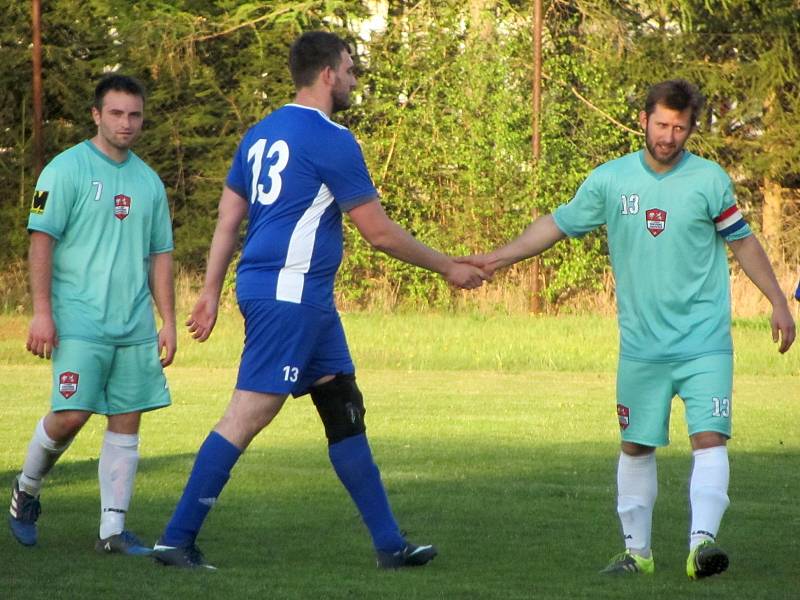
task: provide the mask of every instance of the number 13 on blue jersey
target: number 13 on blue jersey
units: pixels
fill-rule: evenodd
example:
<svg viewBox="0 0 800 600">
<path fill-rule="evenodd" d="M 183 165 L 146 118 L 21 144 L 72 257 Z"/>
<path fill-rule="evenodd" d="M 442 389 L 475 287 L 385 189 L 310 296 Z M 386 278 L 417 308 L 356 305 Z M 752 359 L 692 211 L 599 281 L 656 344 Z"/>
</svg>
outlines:
<svg viewBox="0 0 800 600">
<path fill-rule="evenodd" d="M 282 185 L 281 173 L 287 166 L 290 154 L 288 144 L 283 140 L 278 140 L 271 145 L 266 153 L 266 158 L 270 159 L 277 154 L 277 161 L 269 167 L 267 174 L 270 182 L 269 189 L 265 191 L 264 184 L 259 183 L 264 155 L 268 140 L 261 138 L 252 145 L 247 154 L 248 161 L 252 160 L 252 178 L 250 199 L 251 205 L 257 201 L 263 205 L 270 205 L 275 202 L 280 193 Z"/>
</svg>

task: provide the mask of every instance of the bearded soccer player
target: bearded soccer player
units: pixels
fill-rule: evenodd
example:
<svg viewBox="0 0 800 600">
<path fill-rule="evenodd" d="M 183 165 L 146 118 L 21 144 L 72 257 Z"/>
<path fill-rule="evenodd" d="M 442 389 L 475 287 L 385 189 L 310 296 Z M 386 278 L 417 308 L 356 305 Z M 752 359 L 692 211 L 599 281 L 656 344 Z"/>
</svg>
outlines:
<svg viewBox="0 0 800 600">
<path fill-rule="evenodd" d="M 766 255 L 738 209 L 731 180 L 719 165 L 689 152 L 683 147 L 694 129 L 704 100 L 697 87 L 683 80 L 669 80 L 651 87 L 639 122 L 645 133 L 645 148 L 595 168 L 571 201 L 532 223 L 518 238 L 489 254 L 464 258 L 490 272 L 539 254 L 565 237 L 579 237 L 605 224 L 616 285 L 620 334 L 620 351 L 617 382 L 617 410 L 622 440 L 618 468 L 618 508 L 626 550 L 613 558 L 603 574 L 652 574 L 655 565 L 651 549 L 651 520 L 657 494 L 656 447 L 667 446 L 671 400 L 676 394 L 683 400 L 693 457 L 690 485 L 691 523 L 686 571 L 692 580 L 724 572 L 730 560 L 717 541 L 721 520 L 728 505 L 729 464 L 726 444 L 731 435 L 732 397 L 732 352 L 729 280 L 726 243 L 747 275 L 772 303 L 772 335 L 780 353 L 787 352 L 795 338 L 795 324 Z"/>
<path fill-rule="evenodd" d="M 162 564 L 188 568 L 212 568 L 195 543 L 208 510 L 215 504 L 237 460 L 255 436 L 278 414 L 288 395 L 310 395 L 324 426 L 331 465 L 353 500 L 371 536 L 380 568 L 394 568 L 425 565 L 438 553 L 433 546 L 408 543 L 396 523 L 365 433 L 364 404 L 340 319 L 334 304 L 333 283 L 343 252 L 342 213 L 347 213 L 365 239 L 377 248 L 400 260 L 440 273 L 449 283 L 464 288 L 478 287 L 485 277 L 480 268 L 458 263 L 420 243 L 385 215 L 358 144 L 349 130 L 330 119 L 335 112 L 347 109 L 356 83 L 353 60 L 344 41 L 329 32 L 307 32 L 291 46 L 289 61 L 296 92 L 295 100 L 268 115 L 246 133 L 235 154 L 220 201 L 218 222 L 211 245 L 204 288 L 187 323 L 195 338 L 204 342 L 214 329 L 223 281 L 237 241 L 239 225 L 247 216 L 249 223 L 236 280 L 237 301 L 245 320 L 245 341 L 236 386 L 227 410 L 203 444 L 180 500 L 153 553 Z"/>
<path fill-rule="evenodd" d="M 130 504 L 138 462 L 140 414 L 171 404 L 163 368 L 172 362 L 176 349 L 176 336 L 171 252 L 173 245 L 170 216 L 164 186 L 156 174 L 130 149 L 142 131 L 144 90 L 134 78 L 112 73 L 97 84 L 92 112 L 98 134 L 56 156 L 40 174 L 29 217 L 30 244 L 29 259 L 33 312 L 26 349 L 41 358 L 52 359 L 51 411 L 37 423 L 20 473 L 13 483 L 9 522 L 13 536 L 27 547 L 37 544 L 37 521 L 40 511 L 39 493 L 45 477 L 93 413 L 108 416 L 98 467 L 101 504 L 99 537 L 95 545 L 97 552 L 147 556 L 152 550 L 125 528 L 125 516 Z M 164 324 L 157 334 L 152 307 L 153 299 Z"/>
</svg>

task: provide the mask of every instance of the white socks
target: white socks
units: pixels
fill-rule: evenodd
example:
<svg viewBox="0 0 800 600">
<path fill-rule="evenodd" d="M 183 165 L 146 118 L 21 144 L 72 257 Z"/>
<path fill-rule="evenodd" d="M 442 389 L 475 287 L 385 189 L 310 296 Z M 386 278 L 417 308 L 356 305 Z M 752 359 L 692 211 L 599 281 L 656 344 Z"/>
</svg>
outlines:
<svg viewBox="0 0 800 600">
<path fill-rule="evenodd" d="M 106 431 L 99 460 L 98 473 L 100 486 L 101 506 L 100 538 L 105 539 L 113 535 L 121 533 L 124 529 L 125 515 L 129 507 L 132 494 L 134 481 L 139 459 L 138 447 L 139 439 L 138 434 L 123 434 Z"/>
<path fill-rule="evenodd" d="M 626 547 L 634 553 L 649 557 L 650 551 L 653 510 L 657 495 L 657 473 L 655 452 L 636 457 L 621 453 L 618 468 L 618 503 L 617 508 L 621 523 Z M 706 540 L 715 540 L 725 511 L 728 507 L 729 463 L 726 445 L 693 451 L 693 465 L 690 482 L 691 523 L 690 550 Z"/>
<path fill-rule="evenodd" d="M 38 496 L 41 489 L 44 478 L 63 453 L 69 446 L 72 440 L 60 443 L 53 440 L 48 436 L 44 427 L 44 417 L 37 424 L 29 445 L 27 454 L 19 478 L 19 486 L 21 490 L 32 496 Z"/>
<path fill-rule="evenodd" d="M 658 490 L 655 452 L 640 456 L 630 456 L 621 451 L 619 460 L 617 478 L 618 488 L 618 496 L 617 509 L 621 523 L 626 548 L 649 559 L 650 552 L 653 510 Z"/>
<path fill-rule="evenodd" d="M 729 466 L 727 446 L 717 446 L 693 451 L 693 466 L 690 483 L 691 522 L 690 537 L 690 549 L 694 548 L 703 541 L 716 539 L 721 521 L 725 511 L 729 504 L 729 499 L 727 494 L 729 482 Z"/>
</svg>

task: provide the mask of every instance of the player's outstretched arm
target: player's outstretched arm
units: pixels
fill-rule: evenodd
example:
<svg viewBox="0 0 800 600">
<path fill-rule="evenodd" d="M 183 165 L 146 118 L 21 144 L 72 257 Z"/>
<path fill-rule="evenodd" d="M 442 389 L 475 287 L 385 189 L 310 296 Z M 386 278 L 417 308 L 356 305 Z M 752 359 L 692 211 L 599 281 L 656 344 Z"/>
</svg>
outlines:
<svg viewBox="0 0 800 600">
<path fill-rule="evenodd" d="M 43 232 L 33 231 L 30 236 L 29 259 L 29 271 L 33 310 L 33 317 L 30 324 L 26 347 L 31 353 L 42 358 L 50 358 L 54 347 L 58 347 L 58 336 L 52 315 L 51 294 L 52 270 L 52 258 L 54 239 Z"/>
<path fill-rule="evenodd" d="M 566 236 L 558 227 L 551 215 L 546 215 L 537 219 L 532 223 L 516 238 L 507 244 L 487 254 L 469 256 L 457 259 L 480 267 L 487 273 L 491 275 L 498 269 L 506 267 L 525 259 L 538 255 L 552 246 Z"/>
<path fill-rule="evenodd" d="M 173 362 L 177 347 L 177 337 L 175 315 L 175 301 L 172 252 L 166 252 L 151 255 L 150 276 L 150 286 L 155 304 L 162 321 L 162 326 L 158 334 L 158 346 L 162 367 L 168 366 Z"/>
<path fill-rule="evenodd" d="M 239 228 L 248 211 L 248 201 L 225 185 L 220 199 L 218 211 L 218 218 L 210 249 L 203 290 L 185 324 L 186 324 L 193 338 L 202 343 L 210 336 L 217 319 L 219 300 L 225 276 L 239 237 Z"/>
<path fill-rule="evenodd" d="M 473 289 L 481 286 L 484 281 L 490 277 L 475 265 L 458 263 L 450 257 L 436 251 L 418 241 L 386 215 L 379 201 L 376 199 L 351 209 L 348 214 L 364 238 L 375 248 L 399 260 L 440 274 L 451 284 L 464 289 Z"/>
<path fill-rule="evenodd" d="M 795 339 L 796 333 L 796 327 L 788 306 L 787 300 L 776 278 L 766 253 L 755 235 L 750 235 L 744 238 L 729 242 L 730 247 L 735 257 L 747 275 L 772 304 L 773 309 L 771 321 L 773 342 L 780 342 L 778 349 L 781 354 L 789 350 Z"/>
</svg>

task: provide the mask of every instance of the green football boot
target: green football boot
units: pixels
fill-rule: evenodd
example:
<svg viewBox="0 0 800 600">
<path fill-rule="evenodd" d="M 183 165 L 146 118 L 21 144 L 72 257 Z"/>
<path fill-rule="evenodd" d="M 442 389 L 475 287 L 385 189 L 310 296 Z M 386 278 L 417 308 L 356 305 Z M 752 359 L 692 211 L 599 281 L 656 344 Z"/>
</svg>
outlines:
<svg viewBox="0 0 800 600">
<path fill-rule="evenodd" d="M 613 557 L 607 567 L 600 571 L 600 574 L 613 575 L 628 575 L 641 574 L 652 575 L 654 572 L 654 559 L 652 555 L 648 558 L 633 554 L 628 550 L 627 550 Z"/>
<path fill-rule="evenodd" d="M 729 560 L 727 554 L 714 542 L 710 540 L 706 540 L 691 550 L 687 559 L 687 574 L 690 579 L 695 580 L 719 574 L 725 571 L 729 565 Z"/>
</svg>

